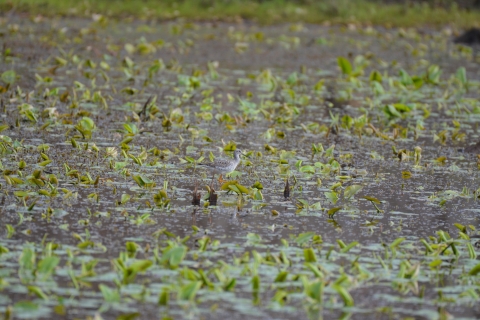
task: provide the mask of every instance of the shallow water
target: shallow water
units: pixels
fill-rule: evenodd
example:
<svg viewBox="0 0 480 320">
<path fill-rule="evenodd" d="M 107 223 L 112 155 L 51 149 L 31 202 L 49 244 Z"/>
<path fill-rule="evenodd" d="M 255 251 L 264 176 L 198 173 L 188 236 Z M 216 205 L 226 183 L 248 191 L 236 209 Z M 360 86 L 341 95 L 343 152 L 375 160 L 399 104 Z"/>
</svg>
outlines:
<svg viewBox="0 0 480 320">
<path fill-rule="evenodd" d="M 12 53 L 3 56 L 0 71 L 14 70 L 19 77 L 2 96 L 4 132 L 1 229 L 6 230 L 1 240 L 1 310 L 18 318 L 57 318 L 114 317 L 151 319 L 161 317 L 202 319 L 245 318 L 261 319 L 310 318 L 416 318 L 435 319 L 450 315 L 468 319 L 478 318 L 479 274 L 468 274 L 478 263 L 479 247 L 475 246 L 479 217 L 477 157 L 462 151 L 462 147 L 478 142 L 480 68 L 467 48 L 454 46 L 445 32 L 366 28 L 353 30 L 341 27 L 204 24 L 97 21 L 62 19 L 36 21 L 14 16 L 4 17 L 1 23 L 2 42 Z M 212 175 L 183 159 L 227 155 L 224 151 L 229 141 L 249 154 L 233 175 L 250 194 L 219 191 L 218 206 L 207 206 L 206 198 Z M 86 116 L 96 125 L 86 139 L 75 127 Z M 342 75 L 338 66 L 339 55 L 353 62 L 353 71 Z M 158 97 L 146 118 L 138 113 L 151 95 Z M 202 195 L 201 207 L 192 206 L 192 193 L 196 182 Z M 402 69 L 423 83 L 418 87 L 398 75 Z M 40 187 L 31 181 L 34 170 L 40 170 L 45 184 Z M 147 177 L 155 186 L 140 186 L 132 177 Z M 469 85 L 462 84 L 457 69 L 465 67 Z M 380 72 L 379 86 L 369 79 L 372 69 Z M 49 145 L 43 155 L 53 162 L 42 166 L 41 144 Z M 362 188 L 348 199 L 345 193 L 350 185 Z M 153 196 L 165 187 L 169 203 L 163 206 L 164 198 Z M 167 256 L 173 247 L 180 252 L 177 263 Z M 292 188 L 288 200 L 283 197 L 286 178 Z M 443 71 L 439 77 L 427 72 L 433 64 Z M 31 105 L 35 119 L 29 118 L 22 104 Z M 157 303 L 163 292 L 168 292 L 169 302 Z M 342 208 L 331 217 L 327 214 L 331 208 Z M 434 250 L 428 251 L 420 239 L 425 239 Z M 365 196 L 378 199 L 377 209 Z M 51 173 L 59 182 L 48 185 Z M 401 104 L 396 112 L 386 105 Z M 259 181 L 264 189 L 252 188 Z M 22 159 L 27 167 L 18 170 Z"/>
</svg>

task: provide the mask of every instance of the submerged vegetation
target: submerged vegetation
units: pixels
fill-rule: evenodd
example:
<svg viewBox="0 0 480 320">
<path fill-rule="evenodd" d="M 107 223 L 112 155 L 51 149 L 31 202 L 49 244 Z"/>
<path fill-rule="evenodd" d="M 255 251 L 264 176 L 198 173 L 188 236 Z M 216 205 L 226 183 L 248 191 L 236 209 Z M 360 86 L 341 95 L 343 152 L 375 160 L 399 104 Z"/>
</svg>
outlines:
<svg viewBox="0 0 480 320">
<path fill-rule="evenodd" d="M 308 26 L 301 23 L 269 27 L 253 25 L 175 21 L 161 24 L 134 20 L 126 24 L 97 13 L 90 19 L 66 19 L 1 17 L 0 32 L 3 43 L 0 70 L 0 137 L 1 169 L 0 311 L 4 319 L 49 318 L 130 319 L 223 319 L 233 314 L 252 319 L 289 318 L 342 318 L 355 317 L 447 319 L 451 316 L 474 319 L 480 314 L 479 162 L 474 146 L 478 141 L 480 69 L 472 48 L 452 43 L 452 29 L 419 33 L 414 29 Z M 246 156 L 223 184 L 218 185 L 200 165 L 231 155 L 238 147 Z M 32 1 L 20 0 L 17 8 L 37 8 Z M 91 5 L 95 2 L 83 1 L 78 6 Z"/>
</svg>

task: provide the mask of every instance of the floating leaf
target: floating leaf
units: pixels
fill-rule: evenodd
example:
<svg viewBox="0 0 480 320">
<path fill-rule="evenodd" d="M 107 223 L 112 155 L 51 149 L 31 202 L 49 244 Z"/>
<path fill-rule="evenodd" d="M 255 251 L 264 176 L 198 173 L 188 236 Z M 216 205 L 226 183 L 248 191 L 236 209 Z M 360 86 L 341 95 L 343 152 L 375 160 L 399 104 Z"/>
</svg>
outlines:
<svg viewBox="0 0 480 320">
<path fill-rule="evenodd" d="M 347 290 L 343 287 L 339 285 L 333 285 L 333 289 L 337 291 L 338 295 L 339 294 L 343 301 L 345 306 L 349 307 L 353 307 L 354 306 L 354 302 L 353 298 Z"/>
<path fill-rule="evenodd" d="M 336 213 L 337 212 L 343 208 L 341 207 L 335 207 L 330 209 L 329 209 L 327 213 L 329 217 L 333 217 Z"/>
<path fill-rule="evenodd" d="M 299 170 L 300 172 L 304 173 L 315 174 L 315 167 L 313 166 L 306 165 L 308 166 L 301 166 Z"/>
<path fill-rule="evenodd" d="M 133 320 L 138 318 L 141 314 L 138 312 L 131 312 L 133 313 L 128 313 L 119 315 L 116 319 L 117 320 Z"/>
<path fill-rule="evenodd" d="M 344 57 L 338 57 L 337 60 L 339 66 L 341 70 L 344 75 L 351 75 L 352 73 L 352 68 L 351 64 L 348 59 L 347 59 Z"/>
<path fill-rule="evenodd" d="M 27 288 L 29 292 L 34 294 L 39 298 L 44 300 L 48 300 L 49 299 L 47 295 L 44 293 L 42 289 L 36 286 L 28 286 Z"/>
<path fill-rule="evenodd" d="M 132 177 L 134 180 L 138 185 L 139 186 L 143 188 L 147 188 L 154 187 L 155 185 L 154 181 L 144 176 L 136 175 L 135 175 Z"/>
<path fill-rule="evenodd" d="M 373 70 L 370 74 L 369 80 L 372 82 L 382 82 L 382 78 L 381 74 L 377 70 Z"/>
<path fill-rule="evenodd" d="M 24 313 L 28 314 L 32 312 L 36 311 L 39 309 L 39 305 L 33 302 L 29 301 L 22 301 L 15 303 L 14 308 L 14 310 L 15 314 L 19 314 Z"/>
<path fill-rule="evenodd" d="M 187 248 L 184 246 L 176 246 L 174 247 L 169 249 L 163 254 L 162 259 L 163 262 L 168 262 L 168 265 L 172 268 L 177 268 L 179 265 L 183 260 L 187 252 Z"/>
<path fill-rule="evenodd" d="M 324 195 L 334 204 L 339 200 L 338 193 L 334 191 L 330 192 L 325 192 Z"/>
<path fill-rule="evenodd" d="M 252 186 L 252 188 L 255 188 L 261 190 L 263 189 L 263 185 L 258 181 L 256 181 Z"/>
<path fill-rule="evenodd" d="M 469 275 L 475 276 L 480 273 L 480 264 L 478 264 L 472 268 L 469 272 Z"/>
<path fill-rule="evenodd" d="M 310 282 L 305 284 L 306 288 L 306 294 L 307 294 L 309 298 L 313 299 L 316 303 L 321 303 L 323 299 L 323 293 L 325 285 L 324 281 L 322 280 L 317 280 L 310 283 Z M 319 277 L 322 278 L 324 277 Z"/>
<path fill-rule="evenodd" d="M 248 243 L 253 244 L 257 244 L 261 242 L 261 238 L 258 234 L 252 233 L 248 233 L 247 236 Z"/>
<path fill-rule="evenodd" d="M 289 272 L 287 271 L 280 271 L 277 275 L 274 281 L 275 282 L 283 282 L 287 279 Z"/>
<path fill-rule="evenodd" d="M 99 288 L 103 296 L 105 301 L 111 303 L 120 302 L 120 294 L 117 289 L 113 289 L 105 285 L 101 284 L 100 283 Z"/>
<path fill-rule="evenodd" d="M 4 225 L 6 226 L 7 232 L 7 238 L 11 238 L 15 232 L 15 230 L 13 226 L 9 224 Z"/>
<path fill-rule="evenodd" d="M 193 301 L 198 291 L 201 287 L 202 283 L 201 281 L 194 281 L 180 288 L 180 290 L 178 294 L 179 299 L 182 300 L 186 300 Z"/>
<path fill-rule="evenodd" d="M 405 179 L 410 179 L 412 175 L 412 173 L 408 171 L 402 171 L 402 178 Z"/>
<path fill-rule="evenodd" d="M 309 242 L 313 238 L 315 234 L 312 232 L 305 232 L 307 233 L 302 233 L 297 236 L 295 240 L 299 246 L 303 245 Z"/>
<path fill-rule="evenodd" d="M 363 187 L 360 185 L 351 185 L 346 188 L 344 192 L 344 197 L 347 199 L 349 199 L 354 195 L 360 191 Z"/>
<path fill-rule="evenodd" d="M 466 73 L 466 71 L 465 67 L 461 67 L 457 69 L 456 73 L 456 77 L 462 86 L 467 87 L 468 85 L 468 81 Z"/>
<path fill-rule="evenodd" d="M 9 70 L 2 73 L 1 76 L 2 81 L 6 83 L 11 85 L 16 81 L 17 75 L 15 71 L 13 70 Z"/>
<path fill-rule="evenodd" d="M 159 305 L 164 306 L 168 305 L 170 297 L 169 290 L 168 288 L 164 288 L 160 294 L 159 296 L 158 303 Z"/>
<path fill-rule="evenodd" d="M 305 262 L 316 262 L 317 260 L 316 255 L 312 248 L 306 248 L 308 249 L 304 249 L 304 256 Z"/>
<path fill-rule="evenodd" d="M 229 181 L 225 183 L 221 186 L 221 190 L 226 190 L 226 191 L 230 190 L 240 195 L 241 194 L 250 194 L 251 192 L 249 189 L 244 186 L 239 184 L 238 181 L 234 180 L 233 181 Z"/>
<path fill-rule="evenodd" d="M 364 196 L 363 198 L 377 204 L 380 204 L 381 202 L 381 201 L 374 197 L 370 196 Z"/>
<path fill-rule="evenodd" d="M 52 274 L 53 274 L 54 270 L 60 261 L 60 258 L 59 258 L 55 256 L 49 256 L 51 257 L 46 257 L 38 263 L 37 272 L 44 275 L 44 279 L 45 279 Z"/>
</svg>

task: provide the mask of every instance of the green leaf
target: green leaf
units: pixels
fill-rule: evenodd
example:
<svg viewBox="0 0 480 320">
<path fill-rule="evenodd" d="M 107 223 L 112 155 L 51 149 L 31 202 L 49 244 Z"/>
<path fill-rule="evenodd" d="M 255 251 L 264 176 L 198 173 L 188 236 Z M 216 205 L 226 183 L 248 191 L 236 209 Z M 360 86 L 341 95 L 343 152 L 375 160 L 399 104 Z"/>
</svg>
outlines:
<svg viewBox="0 0 480 320">
<path fill-rule="evenodd" d="M 305 266 L 312 271 L 317 278 L 321 278 L 322 279 L 324 278 L 324 274 L 320 271 L 316 265 L 311 263 L 305 263 Z"/>
<path fill-rule="evenodd" d="M 13 226 L 9 224 L 4 225 L 6 226 L 7 232 L 7 238 L 11 238 L 15 232 L 15 230 Z"/>
<path fill-rule="evenodd" d="M 38 272 L 47 276 L 53 273 L 54 270 L 60 261 L 60 258 L 59 258 L 55 256 L 49 256 L 40 261 L 38 265 L 37 272 Z"/>
<path fill-rule="evenodd" d="M 288 292 L 284 290 L 280 289 L 278 289 L 275 293 L 274 298 L 273 296 L 272 301 L 274 301 L 282 305 L 284 305 L 286 301 L 288 296 Z"/>
<path fill-rule="evenodd" d="M 380 82 L 378 83 L 382 82 L 382 77 L 379 71 L 375 70 L 373 70 L 370 74 L 369 80 L 372 82 L 374 81 L 376 82 Z"/>
<path fill-rule="evenodd" d="M 198 291 L 201 287 L 202 283 L 201 281 L 194 281 L 186 285 L 181 288 L 178 294 L 178 298 L 181 300 L 186 300 L 193 301 Z"/>
<path fill-rule="evenodd" d="M 131 198 L 132 197 L 128 194 L 124 194 L 126 193 L 122 194 L 121 199 L 121 201 L 120 201 L 122 205 L 128 202 Z"/>
<path fill-rule="evenodd" d="M 0 255 L 6 253 L 10 252 L 9 251 L 9 249 L 5 247 L 0 245 Z"/>
<path fill-rule="evenodd" d="M 30 301 L 21 301 L 14 304 L 14 313 L 17 314 L 26 313 L 26 314 L 30 313 L 39 309 L 39 305 Z"/>
<path fill-rule="evenodd" d="M 340 251 L 341 253 L 345 253 L 349 251 L 351 249 L 359 244 L 357 241 L 354 241 L 349 244 L 343 247 Z"/>
<path fill-rule="evenodd" d="M 101 291 L 105 301 L 109 303 L 121 302 L 120 301 L 120 294 L 117 289 L 113 289 L 105 285 L 101 284 L 99 285 L 100 291 Z"/>
<path fill-rule="evenodd" d="M 254 275 L 252 278 L 252 290 L 254 294 L 259 292 L 260 288 L 260 277 L 258 275 Z"/>
<path fill-rule="evenodd" d="M 362 188 L 362 186 L 360 185 L 351 185 L 346 188 L 344 192 L 344 197 L 347 199 L 349 199 L 354 195 L 359 192 Z"/>
<path fill-rule="evenodd" d="M 467 243 L 466 245 L 468 250 L 470 259 L 476 259 L 477 255 L 473 246 L 471 243 Z"/>
<path fill-rule="evenodd" d="M 237 183 L 236 186 L 241 193 L 245 194 L 249 194 L 250 192 L 250 190 L 244 186 Z"/>
<path fill-rule="evenodd" d="M 254 197 L 253 195 L 254 200 L 258 200 L 260 201 L 264 199 L 263 195 L 261 191 L 262 190 L 256 190 L 254 193 Z"/>
<path fill-rule="evenodd" d="M 323 299 L 323 292 L 325 284 L 323 280 L 317 280 L 312 283 L 307 283 L 306 288 L 306 292 L 308 296 L 309 297 L 315 301 L 319 303 L 321 303 Z"/>
<path fill-rule="evenodd" d="M 128 136 L 124 138 L 120 143 L 120 145 L 124 144 L 128 144 L 133 141 L 133 137 L 132 136 Z"/>
<path fill-rule="evenodd" d="M 442 261 L 441 259 L 435 259 L 437 260 L 433 260 L 429 265 L 430 268 L 433 269 L 434 269 L 441 265 Z"/>
<path fill-rule="evenodd" d="M 475 276 L 480 273 L 480 263 L 478 264 L 472 268 L 469 272 L 469 275 L 471 275 Z"/>
<path fill-rule="evenodd" d="M 363 198 L 372 202 L 377 203 L 375 204 L 379 204 L 381 203 L 380 200 L 377 199 L 377 198 L 370 196 L 364 196 Z"/>
<path fill-rule="evenodd" d="M 94 121 L 91 118 L 87 117 L 83 117 L 79 122 L 81 126 L 85 129 L 89 131 L 93 130 L 95 127 Z"/>
<path fill-rule="evenodd" d="M 466 86 L 468 83 L 466 72 L 466 69 L 463 67 L 461 67 L 457 69 L 456 73 L 456 77 L 463 86 Z"/>
<path fill-rule="evenodd" d="M 14 194 L 16 197 L 23 198 L 27 196 L 28 196 L 28 192 L 26 191 L 15 191 Z"/>
<path fill-rule="evenodd" d="M 352 73 L 352 68 L 351 64 L 348 59 L 347 59 L 344 57 L 338 57 L 337 59 L 338 65 L 344 75 L 351 75 Z"/>
<path fill-rule="evenodd" d="M 350 307 L 354 306 L 354 301 L 352 297 L 348 291 L 343 287 L 339 285 L 332 285 L 333 289 L 337 291 L 341 297 L 343 301 L 345 306 Z"/>
<path fill-rule="evenodd" d="M 411 172 L 407 171 L 402 171 L 402 177 L 403 179 L 407 179 L 411 178 L 412 174 Z"/>
<path fill-rule="evenodd" d="M 373 89 L 374 91 L 377 95 L 381 95 L 385 93 L 385 89 L 384 88 L 380 82 L 374 81 L 372 85 L 373 85 Z"/>
<path fill-rule="evenodd" d="M 330 192 L 325 192 L 324 195 L 334 204 L 339 200 L 338 193 L 334 191 Z"/>
<path fill-rule="evenodd" d="M 250 194 L 250 190 L 244 186 L 239 184 L 238 181 L 234 180 L 233 181 L 229 181 L 224 183 L 221 187 L 221 190 L 225 190 L 227 191 L 231 190 L 240 195 L 241 194 Z"/>
<path fill-rule="evenodd" d="M 162 262 L 168 262 L 168 265 L 172 268 L 177 268 L 179 265 L 183 260 L 187 252 L 187 247 L 183 246 L 175 246 L 165 251 L 162 257 Z"/>
<path fill-rule="evenodd" d="M 44 167 L 45 166 L 46 166 L 52 162 L 52 160 L 46 160 L 41 162 L 37 165 Z"/>
<path fill-rule="evenodd" d="M 146 271 L 153 263 L 152 261 L 148 260 L 137 260 L 128 267 L 128 269 L 132 271 L 137 273 Z"/>
<path fill-rule="evenodd" d="M 436 85 L 439 83 L 442 72 L 438 65 L 431 65 L 427 70 L 427 75 L 426 79 L 428 83 L 434 84 Z"/>
<path fill-rule="evenodd" d="M 236 280 L 237 279 L 234 278 L 230 279 L 224 287 L 224 290 L 227 291 L 232 291 L 234 288 L 236 284 Z"/>
<path fill-rule="evenodd" d="M 136 253 L 139 247 L 139 245 L 134 242 L 128 241 L 126 243 L 126 250 L 129 254 L 133 254 L 132 255 Z"/>
<path fill-rule="evenodd" d="M 409 85 L 413 85 L 413 81 L 408 72 L 402 69 L 400 71 L 400 80 L 402 84 L 406 86 Z"/>
<path fill-rule="evenodd" d="M 24 104 L 19 107 L 20 111 L 20 114 L 24 115 L 27 119 L 34 123 L 38 122 L 37 121 L 37 118 L 35 114 L 32 110 L 33 108 L 32 106 L 27 104 Z"/>
<path fill-rule="evenodd" d="M 0 132 L 1 132 L 9 128 L 9 125 L 0 125 Z"/>
<path fill-rule="evenodd" d="M 257 234 L 253 233 L 248 233 L 247 236 L 247 242 L 250 244 L 259 244 L 261 241 L 261 236 Z"/>
<path fill-rule="evenodd" d="M 29 247 L 25 247 L 20 257 L 19 263 L 21 268 L 24 269 L 29 270 L 33 270 L 34 264 L 35 266 L 36 257 L 34 251 Z"/>
<path fill-rule="evenodd" d="M 16 76 L 17 78 L 16 72 L 13 70 L 9 70 L 2 73 L 1 76 L 2 81 L 6 83 L 11 85 L 12 84 L 16 81 Z"/>
<path fill-rule="evenodd" d="M 78 244 L 77 247 L 80 249 L 85 249 L 89 247 L 93 247 L 94 246 L 94 242 L 89 240 L 85 240 L 87 241 L 84 241 Z"/>
<path fill-rule="evenodd" d="M 280 271 L 276 277 L 274 281 L 275 282 L 284 282 L 286 280 L 289 273 L 288 271 Z"/>
<path fill-rule="evenodd" d="M 299 170 L 300 172 L 305 173 L 315 174 L 315 167 L 313 166 L 308 165 L 304 166 L 301 166 Z"/>
<path fill-rule="evenodd" d="M 128 165 L 128 162 L 115 162 L 114 167 L 115 170 L 118 171 L 122 170 L 124 168 Z"/>
<path fill-rule="evenodd" d="M 138 175 L 135 175 L 132 177 L 137 184 L 141 187 L 144 188 L 153 187 L 155 183 L 147 177 Z"/>
<path fill-rule="evenodd" d="M 402 117 L 402 114 L 396 109 L 394 105 L 390 104 L 384 107 L 384 112 L 391 118 L 397 117 L 400 118 Z"/>
<path fill-rule="evenodd" d="M 311 248 L 307 248 L 305 249 L 304 250 L 304 256 L 305 262 L 316 262 L 317 260 L 316 255 L 313 249 Z"/>
<path fill-rule="evenodd" d="M 299 234 L 295 240 L 300 246 L 304 244 L 309 242 L 314 236 L 315 234 L 312 232 L 305 232 L 307 233 L 303 233 Z"/>
<path fill-rule="evenodd" d="M 34 294 L 39 298 L 44 299 L 42 300 L 47 300 L 49 299 L 47 295 L 42 291 L 42 289 L 36 286 L 27 286 L 27 288 L 29 292 Z"/>
<path fill-rule="evenodd" d="M 195 163 L 196 161 L 193 157 L 187 156 L 186 155 L 185 160 L 190 163 Z"/>
<path fill-rule="evenodd" d="M 329 217 L 333 217 L 335 214 L 337 212 L 343 208 L 341 207 L 335 207 L 330 209 L 329 209 L 327 213 Z"/>
<path fill-rule="evenodd" d="M 458 223 L 454 223 L 455 228 L 456 227 L 461 231 L 465 233 L 467 229 L 466 228 L 464 225 Z"/>
<path fill-rule="evenodd" d="M 162 306 L 167 306 L 170 298 L 170 292 L 168 288 L 163 288 L 162 292 L 159 295 L 158 304 Z"/>
<path fill-rule="evenodd" d="M 395 248 L 399 246 L 397 245 L 399 245 L 404 241 L 407 239 L 403 237 L 400 238 L 398 238 L 394 240 L 390 246 L 390 248 Z"/>
<path fill-rule="evenodd" d="M 141 314 L 138 312 L 131 312 L 133 313 L 128 313 L 119 315 L 116 319 L 117 320 L 132 320 L 138 318 Z"/>
<path fill-rule="evenodd" d="M 263 185 L 258 181 L 256 181 L 252 186 L 252 188 L 255 188 L 261 190 L 263 189 Z"/>
<path fill-rule="evenodd" d="M 210 237 L 206 236 L 205 236 L 198 240 L 199 250 L 200 251 L 206 251 L 207 247 L 211 240 Z"/>
</svg>

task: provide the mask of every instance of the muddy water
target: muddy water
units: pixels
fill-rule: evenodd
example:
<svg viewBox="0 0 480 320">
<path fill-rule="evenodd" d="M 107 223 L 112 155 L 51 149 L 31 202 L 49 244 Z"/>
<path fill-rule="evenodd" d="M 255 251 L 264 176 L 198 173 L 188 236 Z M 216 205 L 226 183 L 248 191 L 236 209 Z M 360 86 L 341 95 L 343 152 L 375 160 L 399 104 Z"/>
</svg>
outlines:
<svg viewBox="0 0 480 320">
<path fill-rule="evenodd" d="M 462 152 L 463 147 L 478 142 L 478 97 L 480 69 L 467 49 L 453 46 L 447 32 L 306 26 L 261 26 L 250 25 L 163 23 L 128 21 L 102 23 L 79 19 L 31 20 L 24 17 L 3 17 L 1 28 L 3 48 L 12 49 L 0 66 L 0 71 L 14 70 L 19 77 L 3 97 L 2 122 L 10 126 L 1 133 L 23 146 L 2 155 L 3 170 L 17 171 L 19 160 L 28 163 L 21 176 L 25 180 L 36 168 L 58 177 L 58 187 L 74 192 L 72 196 L 40 196 L 36 185 L 1 183 L 4 192 L 1 228 L 14 227 L 15 233 L 5 232 L 1 245 L 10 251 L 1 255 L 4 284 L 0 299 L 1 309 L 22 318 L 82 318 L 100 316 L 106 319 L 121 315 L 149 319 L 168 315 L 174 318 L 250 318 L 259 319 L 307 317 L 399 318 L 406 317 L 435 319 L 447 314 L 472 319 L 480 315 L 477 298 L 464 292 L 478 292 L 479 279 L 464 274 L 479 262 L 463 251 L 457 260 L 441 253 L 442 269 L 428 266 L 436 257 L 426 257 L 420 239 L 427 239 L 441 229 L 457 239 L 459 229 L 453 223 L 479 228 L 479 177 L 476 155 Z M 212 175 L 180 159 L 228 155 L 220 151 L 229 141 L 250 154 L 237 169 L 239 183 L 249 188 L 257 181 L 263 185 L 261 200 L 220 191 L 218 206 L 191 206 L 192 192 L 197 181 L 204 199 Z M 164 228 L 179 238 L 192 237 L 184 242 L 189 251 L 179 269 L 169 269 L 159 263 L 124 287 L 114 281 L 119 275 L 112 263 L 125 249 L 127 240 L 139 244 L 136 259 L 152 259 L 153 248 L 164 249 L 167 239 L 154 233 Z M 177 301 L 173 293 L 169 307 L 157 306 L 158 297 L 167 285 L 174 294 L 190 279 L 181 273 L 182 268 L 203 269 L 214 279 L 216 266 L 229 277 L 238 279 L 234 291 L 201 287 L 195 302 Z M 300 278 L 312 275 L 304 269 L 303 245 L 294 239 L 307 231 L 321 236 L 323 244 L 314 246 L 320 268 L 332 278 L 326 281 L 323 304 L 315 303 L 306 298 Z M 60 261 L 52 278 L 44 282 L 18 277 L 19 262 L 30 242 L 42 256 L 42 242 L 57 242 Z M 437 65 L 443 72 L 437 83 L 403 88 L 394 85 L 402 68 L 412 75 L 423 75 L 430 65 Z M 286 252 L 292 263 L 281 268 L 264 263 L 245 269 L 236 259 L 253 250 L 267 256 Z M 126 152 L 139 157 L 143 150 L 162 149 L 161 155 L 150 154 L 141 166 L 121 154 L 121 141 L 127 136 L 124 123 L 133 123 L 139 128 Z M 404 290 L 397 274 L 403 261 L 422 264 L 417 280 Z M 345 274 L 355 307 L 346 307 L 331 284 Z M 79 275 L 83 263 L 97 259 L 95 273 L 84 279 L 89 283 L 76 288 L 68 269 Z M 337 59 L 340 55 L 356 62 L 363 75 L 348 77 L 340 75 Z M 390 269 L 381 268 L 378 259 L 395 239 L 406 238 L 398 254 L 388 253 Z M 143 122 L 135 118 L 151 95 L 156 95 L 158 112 Z M 18 107 L 24 103 L 31 104 L 39 115 L 54 107 L 54 116 L 38 117 L 36 124 L 20 113 Z M 87 141 L 73 127 L 84 116 L 91 117 L 96 127 Z M 391 103 L 415 104 L 414 109 L 401 116 L 388 116 L 384 106 Z M 359 119 L 363 114 L 369 122 L 358 130 L 334 120 L 335 116 Z M 471 86 L 463 92 L 453 78 L 459 67 L 465 67 Z M 121 300 L 109 304 L 99 285 L 121 288 Z M 369 77 L 371 70 L 380 70 L 384 92 L 374 94 Z M 153 197 L 167 181 L 168 207 L 155 206 Z M 252 303 L 252 277 L 256 273 L 261 277 L 260 303 Z M 84 175 L 100 182 L 87 184 L 66 173 L 65 164 Z M 36 148 L 43 143 L 51 147 L 45 152 L 52 161 L 45 169 L 38 165 L 42 156 Z M 152 188 L 142 188 L 131 178 L 137 175 L 146 176 L 157 184 Z M 260 72 L 270 68 L 275 87 L 261 86 Z M 335 146 L 333 154 L 312 154 L 312 145 Z M 284 268 L 292 275 L 287 281 L 274 285 L 275 275 Z M 205 252 L 198 251 L 198 240 L 207 235 L 213 243 Z M 289 295 L 282 303 L 273 302 L 276 288 L 284 288 Z M 360 243 L 345 254 L 339 250 L 337 241 Z M 350 200 L 344 196 L 344 190 L 351 185 L 363 186 Z M 29 293 L 28 284 L 42 288 L 49 298 Z M 391 137 L 394 129 L 408 131 L 404 136 L 383 139 L 375 130 Z M 337 172 L 321 172 L 334 158 L 340 167 Z M 149 68 L 160 58 L 165 65 L 149 77 Z M 289 199 L 282 196 L 287 176 L 292 188 Z M 128 173 L 113 169 L 115 162 L 127 162 Z M 151 44 L 142 54 L 128 45 Z M 108 109 L 92 96 L 95 90 L 105 98 Z M 421 160 L 415 165 L 414 147 L 421 147 Z M 117 157 L 105 155 L 106 147 L 116 147 Z M 445 144 L 436 139 L 444 129 L 448 134 Z M 333 204 L 327 194 L 337 191 L 339 200 Z M 79 248 L 78 244 L 89 238 L 95 245 Z M 398 152 L 404 149 L 410 156 L 400 162 Z M 277 161 L 287 152 L 293 152 L 281 166 Z M 378 198 L 378 210 L 364 196 Z M 330 219 L 327 212 L 334 207 L 342 208 Z M 30 191 L 25 201 L 14 191 Z M 60 94 L 47 97 L 48 90 L 59 88 Z M 456 133 L 465 133 L 464 139 L 450 139 Z M 225 113 L 234 121 L 220 121 Z M 313 165 L 313 173 L 299 168 Z M 121 204 L 123 195 L 131 195 L 131 199 Z M 59 96 L 66 90 L 70 95 L 64 100 Z M 173 126 L 161 126 L 168 117 Z M 201 118 L 209 111 L 215 119 Z M 73 149 L 71 139 L 78 141 L 79 147 Z M 52 123 L 45 129 L 40 129 L 48 120 Z M 210 61 L 216 74 L 206 67 Z M 100 148 L 98 157 L 92 145 Z M 313 87 L 323 80 L 318 90 Z"/>
</svg>

